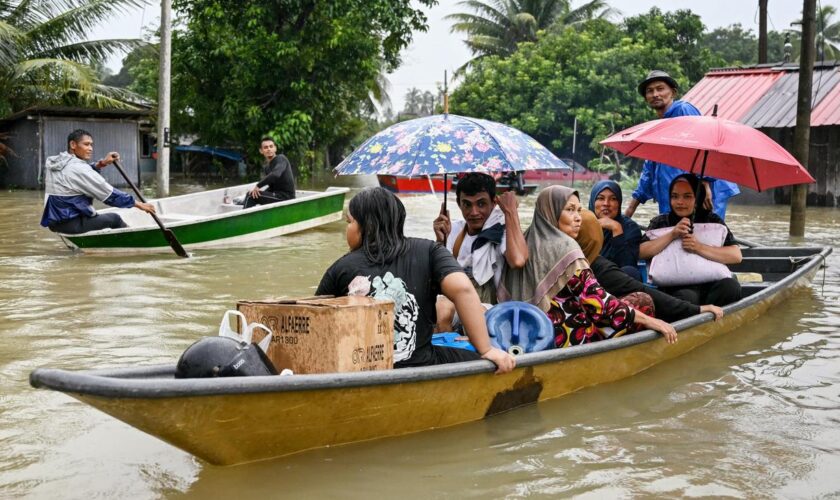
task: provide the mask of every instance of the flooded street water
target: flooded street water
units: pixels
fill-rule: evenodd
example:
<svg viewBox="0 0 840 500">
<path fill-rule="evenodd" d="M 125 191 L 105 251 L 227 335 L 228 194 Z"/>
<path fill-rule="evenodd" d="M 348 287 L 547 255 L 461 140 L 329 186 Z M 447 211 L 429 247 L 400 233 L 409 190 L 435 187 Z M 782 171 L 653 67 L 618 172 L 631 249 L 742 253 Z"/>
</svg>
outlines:
<svg viewBox="0 0 840 500">
<path fill-rule="evenodd" d="M 565 397 L 470 424 L 397 438 L 313 451 L 271 461 L 226 468 L 212 466 L 60 393 L 30 388 L 27 377 L 34 368 L 46 366 L 73 370 L 172 363 L 197 337 L 216 334 L 221 317 L 238 299 L 312 295 L 325 268 L 346 251 L 343 222 L 242 247 L 198 250 L 187 260 L 172 255 L 99 257 L 70 253 L 52 233 L 38 226 L 44 192 L 0 192 L 0 419 L 0 497 L 59 498 L 237 498 L 276 497 L 343 498 L 514 498 L 530 496 L 631 497 L 834 497 L 840 494 L 840 253 L 836 249 L 809 289 L 801 291 L 745 328 L 729 333 L 681 357 L 620 382 L 593 387 Z M 834 245 L 840 237 L 840 209 L 809 208 L 806 239 L 788 238 L 788 206 L 730 206 L 727 221 L 736 236 L 771 245 Z M 431 195 L 404 198 L 408 213 L 408 234 L 432 238 L 431 223 L 440 202 Z M 525 221 L 530 222 L 535 196 L 528 196 L 519 207 Z M 649 202 L 635 219 L 644 222 L 654 213 Z M 339 181 L 359 185 L 376 181 L 364 178 Z"/>
</svg>

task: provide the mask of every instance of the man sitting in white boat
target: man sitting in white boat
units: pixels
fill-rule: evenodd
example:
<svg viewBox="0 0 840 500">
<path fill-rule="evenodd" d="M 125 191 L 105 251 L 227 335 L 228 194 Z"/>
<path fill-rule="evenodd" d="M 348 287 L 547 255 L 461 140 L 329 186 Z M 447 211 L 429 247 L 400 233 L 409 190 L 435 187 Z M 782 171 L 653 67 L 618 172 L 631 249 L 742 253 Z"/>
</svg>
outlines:
<svg viewBox="0 0 840 500">
<path fill-rule="evenodd" d="M 95 163 L 90 163 L 93 153 L 93 139 L 90 133 L 80 128 L 70 133 L 67 140 L 68 151 L 47 158 L 45 172 L 45 206 L 40 224 L 54 232 L 69 234 L 78 234 L 108 228 L 112 229 L 126 227 L 125 221 L 116 213 L 98 214 L 92 205 L 93 198 L 113 207 L 128 208 L 134 207 L 149 213 L 155 213 L 154 205 L 135 200 L 132 196 L 111 186 L 101 175 L 100 169 L 118 160 L 120 155 L 116 152 L 111 152 L 104 158 Z"/>
<path fill-rule="evenodd" d="M 518 212 L 518 201 L 514 193 L 508 192 L 496 196 L 495 178 L 483 173 L 467 173 L 458 183 L 456 189 L 456 201 L 464 219 L 451 222 L 447 213 L 441 213 L 433 224 L 437 242 L 443 243 L 465 270 L 484 304 L 497 304 L 496 290 L 501 280 L 503 267 L 522 268 L 528 260 L 528 250 L 521 227 Z M 451 303 L 441 297 L 438 307 L 438 331 L 451 331 L 454 311 Z"/>
<path fill-rule="evenodd" d="M 248 194 L 245 199 L 244 208 L 249 208 L 254 206 L 275 203 L 295 198 L 296 187 L 291 165 L 286 156 L 277 154 L 277 145 L 271 137 L 265 137 L 261 138 L 260 152 L 266 160 L 263 172 L 264 176 Z"/>
</svg>

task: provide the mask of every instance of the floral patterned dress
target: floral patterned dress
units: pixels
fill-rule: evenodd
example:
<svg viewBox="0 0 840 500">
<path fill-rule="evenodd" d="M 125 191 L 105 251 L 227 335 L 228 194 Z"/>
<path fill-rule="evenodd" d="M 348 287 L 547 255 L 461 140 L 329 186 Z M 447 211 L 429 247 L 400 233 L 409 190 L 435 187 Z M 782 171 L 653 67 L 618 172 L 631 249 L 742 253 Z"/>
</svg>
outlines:
<svg viewBox="0 0 840 500">
<path fill-rule="evenodd" d="M 582 269 L 576 273 L 552 300 L 548 315 L 554 326 L 555 344 L 557 348 L 589 343 L 616 337 L 635 331 L 635 311 L 628 304 L 605 291 L 597 281 L 590 269 Z"/>
</svg>

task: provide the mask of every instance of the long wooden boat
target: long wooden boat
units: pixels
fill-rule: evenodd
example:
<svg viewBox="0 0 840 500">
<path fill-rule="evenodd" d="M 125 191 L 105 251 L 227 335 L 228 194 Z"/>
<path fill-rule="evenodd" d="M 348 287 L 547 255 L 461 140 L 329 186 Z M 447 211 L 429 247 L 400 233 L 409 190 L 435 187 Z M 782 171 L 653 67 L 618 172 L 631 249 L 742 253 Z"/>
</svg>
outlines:
<svg viewBox="0 0 840 500">
<path fill-rule="evenodd" d="M 298 190 L 295 199 L 246 209 L 241 205 L 233 204 L 231 200 L 244 197 L 252 187 L 254 183 L 224 188 L 158 199 L 150 200 L 163 223 L 174 232 L 181 244 L 187 249 L 234 244 L 268 238 L 304 230 L 335 221 L 340 220 L 347 188 L 329 188 L 323 192 Z M 58 234 L 69 247 L 88 253 L 134 253 L 167 252 L 171 250 L 161 231 L 149 215 L 136 209 L 108 208 L 99 213 L 118 212 L 129 227 L 118 229 L 107 229 L 76 235 Z"/>
<path fill-rule="evenodd" d="M 52 369 L 36 369 L 29 378 L 32 386 L 62 391 L 158 438 L 214 464 L 229 465 L 277 457 L 312 449 L 411 433 L 473 421 L 539 401 L 556 398 L 593 385 L 619 380 L 681 355 L 712 339 L 749 323 L 801 287 L 806 288 L 832 249 L 795 247 L 783 248 L 760 247 L 744 249 L 744 261 L 732 270 L 762 274 L 762 282 L 744 284 L 745 298 L 725 308 L 726 316 L 715 322 L 709 312 L 676 322 L 680 342 L 669 346 L 658 333 L 647 331 L 593 344 L 520 355 L 513 373 L 493 375 L 494 366 L 487 360 L 420 368 L 354 373 L 203 379 L 173 379 L 174 365 L 76 372 Z"/>
</svg>

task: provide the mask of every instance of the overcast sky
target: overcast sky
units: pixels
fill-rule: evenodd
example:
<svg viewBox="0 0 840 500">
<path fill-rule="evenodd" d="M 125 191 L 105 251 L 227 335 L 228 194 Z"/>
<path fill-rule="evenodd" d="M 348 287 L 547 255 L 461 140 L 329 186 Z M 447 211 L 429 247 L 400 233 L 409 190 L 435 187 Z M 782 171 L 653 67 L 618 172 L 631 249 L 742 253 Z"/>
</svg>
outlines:
<svg viewBox="0 0 840 500">
<path fill-rule="evenodd" d="M 458 0 L 441 0 L 437 6 L 427 10 L 429 29 L 426 33 L 415 33 L 413 42 L 403 53 L 403 65 L 389 77 L 391 87 L 389 93 L 395 110 L 403 109 L 405 92 L 412 87 L 434 91 L 437 83 L 442 83 L 445 69 L 450 74 L 471 57 L 459 34 L 451 34 L 449 30 L 451 23 L 444 19 L 448 14 L 462 10 L 458 5 Z M 652 6 L 659 6 L 664 10 L 690 9 L 701 17 L 708 29 L 739 23 L 757 33 L 758 23 L 758 0 L 672 0 L 665 2 L 661 0 L 609 0 L 610 5 L 622 12 L 622 17 L 647 12 Z M 91 38 L 110 38 L 141 37 L 144 28 L 156 28 L 159 21 L 160 11 L 159 0 L 151 0 L 148 6 L 117 17 L 112 22 L 91 34 Z M 802 4 L 801 0 L 768 0 L 769 29 L 779 31 L 790 27 L 791 22 L 799 18 Z M 840 12 L 840 0 L 819 0 L 818 5 L 834 5 Z M 121 58 L 114 58 L 108 65 L 115 71 L 119 70 Z M 573 6 L 581 5 L 582 0 L 573 0 Z"/>
</svg>

